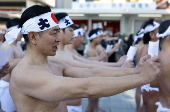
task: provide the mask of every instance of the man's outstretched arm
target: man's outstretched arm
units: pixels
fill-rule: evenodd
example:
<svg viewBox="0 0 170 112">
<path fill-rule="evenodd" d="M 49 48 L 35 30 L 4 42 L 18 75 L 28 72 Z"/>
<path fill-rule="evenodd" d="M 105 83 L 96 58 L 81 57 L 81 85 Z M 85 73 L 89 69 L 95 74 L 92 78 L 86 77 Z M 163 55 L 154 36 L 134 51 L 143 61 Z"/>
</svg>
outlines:
<svg viewBox="0 0 170 112">
<path fill-rule="evenodd" d="M 96 68 L 90 69 L 86 68 L 82 68 L 70 66 L 66 64 L 62 64 L 65 66 L 64 73 L 65 73 L 64 76 L 69 77 L 79 78 L 94 77 L 115 77 L 124 76 L 128 75 L 137 74 L 141 73 L 144 67 L 147 66 L 145 62 L 147 61 L 145 60 L 147 60 L 151 57 L 145 56 L 143 57 L 142 57 L 137 68 L 114 68 L 110 69 L 106 68 L 102 67 L 104 68 Z M 76 74 L 75 72 L 76 70 Z"/>
<path fill-rule="evenodd" d="M 47 71 L 42 69 L 40 70 L 32 70 L 24 71 L 25 75 L 24 76 L 24 80 L 18 80 L 16 86 L 18 85 L 18 86 L 26 95 L 42 100 L 50 102 L 58 101 L 62 101 L 75 99 L 87 97 L 104 97 L 114 95 L 122 92 L 126 90 L 140 86 L 153 81 L 161 74 L 159 64 L 160 63 L 154 62 L 155 58 L 147 62 L 147 66 L 144 69 L 140 74 L 124 76 L 120 77 L 100 77 L 80 78 L 73 78 L 57 76 Z M 74 73 L 81 74 L 76 71 Z"/>
<path fill-rule="evenodd" d="M 76 55 L 73 55 L 73 58 L 76 60 L 80 61 L 84 63 L 91 64 L 97 64 L 102 66 L 115 67 L 120 67 L 124 62 L 126 58 L 126 56 L 122 56 L 117 63 L 101 62 L 93 60 L 89 60 Z"/>
</svg>

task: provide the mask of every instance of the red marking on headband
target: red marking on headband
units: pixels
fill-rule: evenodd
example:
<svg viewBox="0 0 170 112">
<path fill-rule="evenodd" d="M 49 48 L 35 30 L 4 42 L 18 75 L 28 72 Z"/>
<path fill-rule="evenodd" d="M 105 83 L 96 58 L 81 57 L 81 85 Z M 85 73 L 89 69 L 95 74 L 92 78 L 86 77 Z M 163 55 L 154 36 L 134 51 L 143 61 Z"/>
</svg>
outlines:
<svg viewBox="0 0 170 112">
<path fill-rule="evenodd" d="M 158 22 L 154 20 L 154 22 L 158 23 Z"/>
<path fill-rule="evenodd" d="M 53 12 L 51 15 L 51 19 L 52 18 L 54 22 L 58 24 L 58 21 L 55 16 Z"/>
</svg>

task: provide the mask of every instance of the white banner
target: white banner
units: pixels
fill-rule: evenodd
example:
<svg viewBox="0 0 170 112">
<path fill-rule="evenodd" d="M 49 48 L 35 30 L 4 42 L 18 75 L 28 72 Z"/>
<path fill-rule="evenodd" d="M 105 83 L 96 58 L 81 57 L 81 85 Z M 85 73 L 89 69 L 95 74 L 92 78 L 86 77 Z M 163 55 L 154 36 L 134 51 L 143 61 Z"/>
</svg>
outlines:
<svg viewBox="0 0 170 112">
<path fill-rule="evenodd" d="M 151 9 L 156 9 L 156 4 L 155 2 L 151 3 L 141 3 L 135 2 L 119 3 L 102 3 L 88 2 L 82 3 L 76 2 L 72 2 L 72 9 L 118 9 L 116 10 L 121 9 L 131 9 L 129 10 L 136 9 L 146 9 L 144 10 L 148 9 L 146 10 Z"/>
</svg>

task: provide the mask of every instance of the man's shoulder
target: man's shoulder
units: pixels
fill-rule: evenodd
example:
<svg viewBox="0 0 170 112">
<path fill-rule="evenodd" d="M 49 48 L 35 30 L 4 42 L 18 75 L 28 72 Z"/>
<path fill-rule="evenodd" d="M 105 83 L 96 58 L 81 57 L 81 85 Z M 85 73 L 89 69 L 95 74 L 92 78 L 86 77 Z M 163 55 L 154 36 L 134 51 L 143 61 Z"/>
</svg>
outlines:
<svg viewBox="0 0 170 112">
<path fill-rule="evenodd" d="M 13 70 L 11 76 L 11 81 L 15 83 L 17 85 L 21 87 L 25 85 L 25 84 L 27 85 L 31 85 L 30 83 L 34 82 L 42 78 L 42 77 L 46 77 L 46 74 L 51 74 L 48 70 L 43 68 L 44 67 L 34 65 L 30 65 L 26 64 L 24 66 L 23 62 L 22 64 L 19 63 Z"/>
<path fill-rule="evenodd" d="M 90 48 L 90 46 L 87 50 L 87 52 L 96 52 L 97 50 L 93 48 Z"/>
<path fill-rule="evenodd" d="M 13 68 L 12 74 L 18 74 L 19 76 L 19 74 L 23 75 L 27 75 L 27 74 L 31 75 L 37 72 L 44 71 L 43 67 L 31 64 L 28 63 L 21 60 L 14 69 Z"/>
<path fill-rule="evenodd" d="M 8 45 L 5 41 L 1 46 L 1 49 L 13 49 L 13 48 L 9 43 Z"/>
</svg>

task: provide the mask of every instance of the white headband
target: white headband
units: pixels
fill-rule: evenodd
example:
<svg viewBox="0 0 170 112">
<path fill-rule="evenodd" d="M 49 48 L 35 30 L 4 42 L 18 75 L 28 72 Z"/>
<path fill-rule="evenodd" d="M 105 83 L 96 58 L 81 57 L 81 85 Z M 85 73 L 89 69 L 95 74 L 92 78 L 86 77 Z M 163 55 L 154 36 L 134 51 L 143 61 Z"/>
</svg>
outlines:
<svg viewBox="0 0 170 112">
<path fill-rule="evenodd" d="M 72 20 L 71 20 L 69 16 L 66 16 L 66 17 L 60 20 L 59 23 L 59 27 L 62 29 L 66 28 L 73 24 L 74 24 Z"/>
<path fill-rule="evenodd" d="M 73 37 L 83 36 L 83 29 L 81 28 L 74 30 L 74 36 Z"/>
<path fill-rule="evenodd" d="M 138 38 L 142 38 L 144 35 L 144 29 L 141 29 L 135 36 L 134 42 L 136 42 Z"/>
<path fill-rule="evenodd" d="M 104 31 L 100 30 L 98 32 L 93 34 L 93 35 L 88 38 L 88 40 L 91 40 L 103 34 L 103 32 Z"/>
<path fill-rule="evenodd" d="M 18 25 L 14 25 L 16 26 L 13 26 L 9 28 L 6 27 L 6 31 L 9 32 L 9 31 L 14 29 L 18 29 Z"/>
<path fill-rule="evenodd" d="M 161 38 L 163 38 L 169 35 L 170 35 L 170 25 L 167 30 L 163 33 L 161 34 L 157 33 L 156 37 Z"/>
<path fill-rule="evenodd" d="M 49 13 L 45 13 L 35 17 L 29 19 L 23 24 L 22 28 L 20 28 L 14 29 L 10 31 L 6 34 L 5 33 L 5 38 L 8 43 L 10 44 L 14 42 L 17 38 L 19 35 L 20 34 L 27 34 L 32 31 L 35 32 L 39 32 L 47 30 L 58 25 L 58 22 L 56 18 L 52 12 L 47 12 Z"/>
<path fill-rule="evenodd" d="M 150 24 L 145 27 L 144 32 L 145 33 L 151 32 L 152 31 L 159 27 L 160 25 L 158 22 L 154 21 L 153 24 Z"/>
</svg>

